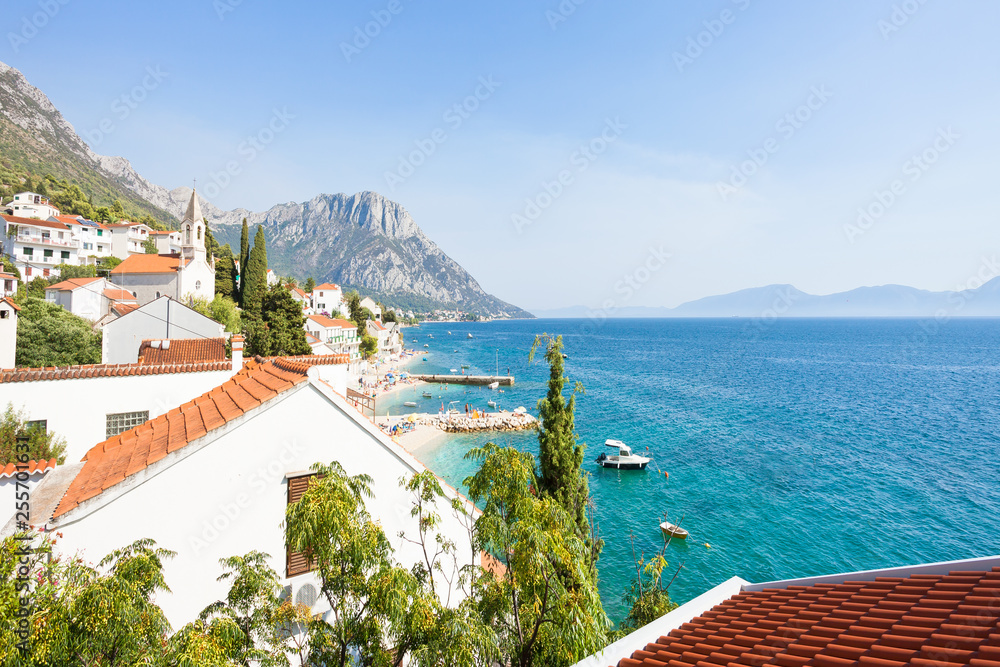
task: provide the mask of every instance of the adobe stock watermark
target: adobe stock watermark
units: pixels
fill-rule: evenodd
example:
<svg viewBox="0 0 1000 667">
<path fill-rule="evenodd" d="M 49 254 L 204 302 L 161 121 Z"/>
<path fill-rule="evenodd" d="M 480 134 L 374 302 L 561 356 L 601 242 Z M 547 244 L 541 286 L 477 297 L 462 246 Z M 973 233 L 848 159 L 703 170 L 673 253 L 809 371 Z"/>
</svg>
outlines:
<svg viewBox="0 0 1000 667">
<path fill-rule="evenodd" d="M 390 0 L 384 9 L 371 11 L 372 20 L 363 25 L 355 27 L 353 39 L 349 42 L 344 41 L 340 42 L 339 47 L 347 62 L 350 63 L 353 58 L 358 55 L 371 44 L 373 39 L 377 38 L 390 24 L 395 16 L 399 15 L 405 8 L 401 0 Z"/>
<path fill-rule="evenodd" d="M 906 160 L 901 167 L 902 177 L 895 179 L 884 189 L 877 189 L 868 204 L 858 208 L 856 222 L 845 224 L 843 228 L 846 238 L 852 244 L 861 236 L 871 230 L 878 221 L 882 219 L 907 191 L 908 185 L 919 181 L 943 155 L 949 151 L 961 137 L 950 126 L 946 128 L 939 128 L 936 137 L 927 148 Z"/>
<path fill-rule="evenodd" d="M 812 87 L 805 101 L 794 110 L 787 113 L 775 123 L 775 131 L 779 134 L 767 138 L 760 146 L 746 150 L 748 158 L 737 165 L 731 166 L 731 173 L 728 182 L 719 181 L 716 186 L 723 202 L 727 201 L 729 196 L 738 192 L 780 149 L 783 141 L 788 141 L 812 119 L 815 113 L 822 109 L 833 95 L 824 84 Z"/>
<path fill-rule="evenodd" d="M 233 496 L 231 501 L 218 504 L 211 517 L 202 521 L 201 525 L 195 527 L 197 534 L 189 536 L 189 544 L 195 555 L 206 549 L 236 522 L 266 492 L 282 482 L 286 473 L 304 451 L 304 446 L 295 441 L 285 442 L 279 453 L 265 465 L 259 467 L 247 477 L 244 488 Z"/>
<path fill-rule="evenodd" d="M 877 26 L 884 40 L 888 41 L 891 35 L 902 29 L 920 10 L 926 4 L 928 0 L 904 0 L 903 2 L 893 5 L 892 11 L 887 19 L 879 19 Z"/>
<path fill-rule="evenodd" d="M 114 132 L 117 127 L 116 122 L 124 122 L 138 106 L 146 100 L 151 92 L 157 89 L 170 74 L 161 70 L 160 66 L 148 66 L 141 82 L 126 93 L 115 99 L 110 106 L 111 116 L 106 117 L 100 121 L 95 129 L 81 132 L 93 149 L 99 146 L 106 137 Z"/>
<path fill-rule="evenodd" d="M 582 333 L 591 333 L 605 324 L 606 320 L 628 304 L 658 272 L 665 266 L 672 255 L 664 249 L 663 245 L 651 246 L 647 250 L 647 254 L 643 261 L 631 271 L 624 274 L 613 286 L 616 297 L 606 299 L 597 310 L 588 309 L 588 316 L 589 322 L 581 328 Z"/>
<path fill-rule="evenodd" d="M 279 109 L 274 109 L 269 122 L 255 134 L 248 137 L 237 146 L 237 153 L 243 160 L 234 159 L 227 162 L 223 170 L 209 173 L 211 181 L 203 189 L 204 196 L 211 198 L 216 196 L 231 184 L 233 178 L 242 173 L 246 165 L 252 162 L 274 141 L 276 137 L 287 129 L 296 116 L 291 114 L 286 107 Z"/>
<path fill-rule="evenodd" d="M 544 180 L 540 183 L 541 189 L 537 194 L 526 199 L 524 209 L 520 212 L 511 214 L 511 221 L 517 233 L 521 234 L 526 226 L 533 224 L 575 181 L 576 175 L 585 172 L 622 134 L 629 127 L 621 121 L 620 116 L 613 119 L 606 119 L 604 130 L 573 152 L 569 157 L 570 168 L 560 170 L 550 181 Z"/>
<path fill-rule="evenodd" d="M 19 53 L 21 48 L 26 45 L 39 34 L 60 11 L 62 7 L 68 5 L 70 0 L 40 0 L 37 5 L 38 11 L 22 17 L 19 32 L 8 32 L 8 39 L 15 54 Z"/>
<path fill-rule="evenodd" d="M 415 148 L 406 155 L 400 155 L 398 165 L 395 171 L 385 171 L 384 176 L 387 184 L 391 191 L 395 192 L 397 186 L 402 184 L 435 153 L 439 146 L 445 143 L 449 137 L 448 130 L 438 126 L 425 137 L 414 141 Z M 450 131 L 456 131 L 481 107 L 482 103 L 488 100 L 502 84 L 494 80 L 492 75 L 478 77 L 478 85 L 471 95 L 447 108 L 442 115 L 442 120 Z"/>
<path fill-rule="evenodd" d="M 243 0 L 213 0 L 213 7 L 220 21 L 224 21 L 227 14 L 233 12 L 236 8 L 242 4 Z"/>
<path fill-rule="evenodd" d="M 566 22 L 586 0 L 562 0 L 555 10 L 546 10 L 545 18 L 554 32 L 560 24 Z"/>
<path fill-rule="evenodd" d="M 744 11 L 750 7 L 752 0 L 731 0 L 732 4 L 737 8 L 738 12 L 728 8 L 722 10 L 716 18 L 703 21 L 703 30 L 688 38 L 685 48 L 681 51 L 674 51 L 672 55 L 675 65 L 681 74 L 699 58 L 722 36 L 728 27 L 736 22 L 740 12 Z"/>
</svg>

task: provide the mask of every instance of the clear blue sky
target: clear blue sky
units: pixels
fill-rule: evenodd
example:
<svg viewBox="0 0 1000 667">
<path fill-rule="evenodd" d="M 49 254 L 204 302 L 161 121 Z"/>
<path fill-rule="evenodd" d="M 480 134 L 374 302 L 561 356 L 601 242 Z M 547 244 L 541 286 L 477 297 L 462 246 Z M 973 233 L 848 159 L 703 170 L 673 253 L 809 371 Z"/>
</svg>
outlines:
<svg viewBox="0 0 1000 667">
<path fill-rule="evenodd" d="M 168 3 L 51 1 L 58 9 L 27 42 L 10 43 L 45 2 L 8 0 L 0 59 L 18 68 L 55 103 L 85 138 L 108 119 L 115 129 L 93 144 L 99 153 L 127 156 L 147 179 L 171 188 L 197 181 L 217 206 L 263 210 L 279 202 L 308 200 L 319 193 L 378 191 L 402 203 L 431 238 L 475 275 L 488 291 L 524 307 L 675 305 L 688 299 L 771 283 L 791 283 L 808 292 L 827 293 L 864 285 L 897 283 L 948 290 L 967 283 L 1000 248 L 995 164 L 999 154 L 1000 4 L 985 0 L 845 0 L 818 2 L 743 0 L 640 2 L 600 0 L 559 1 L 435 2 L 372 0 L 348 3 L 266 3 L 259 0 L 176 0 Z M 145 79 L 151 84 L 125 118 L 119 101 Z M 412 159 L 421 164 L 400 181 L 389 178 L 422 142 L 426 149 Z M 277 109 L 295 116 L 271 138 L 265 131 Z M 210 185 L 232 160 L 241 172 L 216 191 Z M 240 145 L 251 135 L 269 141 L 258 151 Z M 732 171 L 755 154 L 762 165 L 744 164 L 745 184 Z M 880 214 L 858 226 L 859 206 Z M 479 91 L 466 112 L 448 111 Z M 518 228 L 511 216 L 539 213 Z M 651 247 L 671 255 L 665 262 L 651 259 Z M 147 67 L 165 73 L 159 84 L 147 77 Z M 639 289 L 620 289 L 629 274 Z M 355 43 L 356 29 L 375 36 Z M 579 152 L 592 141 L 601 154 Z M 909 161 L 926 152 L 933 164 Z M 719 183 L 741 186 L 720 193 Z"/>
</svg>

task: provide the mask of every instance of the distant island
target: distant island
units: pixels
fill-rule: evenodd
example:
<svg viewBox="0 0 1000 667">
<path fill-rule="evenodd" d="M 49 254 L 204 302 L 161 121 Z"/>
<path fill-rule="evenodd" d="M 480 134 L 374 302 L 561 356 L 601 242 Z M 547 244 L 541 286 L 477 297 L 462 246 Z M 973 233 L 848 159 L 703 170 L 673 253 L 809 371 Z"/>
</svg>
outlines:
<svg viewBox="0 0 1000 667">
<path fill-rule="evenodd" d="M 531 312 L 539 318 L 700 318 L 737 317 L 760 318 L 791 317 L 934 317 L 940 319 L 959 317 L 1000 317 L 1000 278 L 992 270 L 988 276 L 970 278 L 964 290 L 933 292 L 900 285 L 865 287 L 828 295 L 810 295 L 786 283 L 742 290 L 724 295 L 712 296 L 684 303 L 674 308 L 626 306 L 609 309 L 590 308 L 582 306 L 548 310 L 535 309 Z"/>
</svg>

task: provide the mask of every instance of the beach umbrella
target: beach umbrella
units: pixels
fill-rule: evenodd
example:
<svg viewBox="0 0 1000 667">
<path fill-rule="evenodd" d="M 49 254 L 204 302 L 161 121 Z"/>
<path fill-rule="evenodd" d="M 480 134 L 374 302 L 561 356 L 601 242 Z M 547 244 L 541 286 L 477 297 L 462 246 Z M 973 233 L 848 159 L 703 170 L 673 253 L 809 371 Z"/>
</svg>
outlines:
<svg viewBox="0 0 1000 667">
<path fill-rule="evenodd" d="M 415 413 L 411 413 L 406 417 L 406 421 L 410 423 L 414 423 L 416 420 L 416 415 Z"/>
</svg>

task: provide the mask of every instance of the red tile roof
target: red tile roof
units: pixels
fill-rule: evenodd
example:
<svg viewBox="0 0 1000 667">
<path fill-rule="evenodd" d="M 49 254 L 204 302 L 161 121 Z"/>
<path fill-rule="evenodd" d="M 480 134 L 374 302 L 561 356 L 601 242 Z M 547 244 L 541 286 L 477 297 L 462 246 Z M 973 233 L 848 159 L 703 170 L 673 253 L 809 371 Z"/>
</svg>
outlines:
<svg viewBox="0 0 1000 667">
<path fill-rule="evenodd" d="M 1 272 L 0 273 L 0 278 L 7 279 L 14 279 L 17 277 L 13 274 Z"/>
<path fill-rule="evenodd" d="M 135 376 L 228 370 L 232 368 L 231 360 L 209 362 L 170 364 L 157 366 L 145 364 L 95 365 L 82 365 L 65 367 L 31 368 L 23 368 L 0 371 L 0 383 L 43 381 L 53 380 Z"/>
<path fill-rule="evenodd" d="M 9 297 L 3 297 L 0 302 L 4 302 L 13 307 L 16 311 L 20 311 L 22 309 Z"/>
<path fill-rule="evenodd" d="M 744 591 L 619 662 L 619 667 L 733 667 L 775 665 L 783 667 L 946 667 L 965 664 L 974 667 L 1000 667 L 1000 567 L 989 571 L 952 571 L 948 575 L 914 574 L 908 577 L 881 577 L 874 580 Z"/>
<path fill-rule="evenodd" d="M 333 354 L 331 355 L 306 355 L 290 357 L 283 357 L 282 359 L 309 367 L 320 365 L 338 365 L 350 363 L 350 356 L 346 354 Z"/>
<path fill-rule="evenodd" d="M 137 298 L 130 292 L 124 289 L 116 288 L 108 288 L 103 291 L 103 295 L 110 300 L 115 301 L 137 302 Z"/>
<path fill-rule="evenodd" d="M 294 287 L 289 291 L 293 294 L 303 299 L 307 299 L 308 295 L 301 289 L 297 287 Z"/>
<path fill-rule="evenodd" d="M 80 220 L 85 219 L 80 215 L 66 214 L 64 215 L 60 215 L 54 216 L 58 221 L 69 224 L 80 224 Z"/>
<path fill-rule="evenodd" d="M 88 278 L 82 278 L 68 279 L 51 286 L 46 287 L 46 291 L 50 290 L 65 291 L 72 291 L 88 285 L 95 282 L 104 279 L 97 277 L 90 277 Z"/>
<path fill-rule="evenodd" d="M 163 345 L 168 341 L 162 340 L 145 340 L 141 343 L 138 355 L 140 364 L 152 364 L 156 365 L 193 363 L 217 361 L 224 361 L 226 357 L 226 340 L 222 338 L 195 338 L 191 339 L 169 339 L 169 345 Z"/>
<path fill-rule="evenodd" d="M 154 236 L 168 236 L 172 234 L 179 234 L 179 231 L 163 230 L 165 231 L 157 230 L 151 230 L 147 235 Z"/>
<path fill-rule="evenodd" d="M 111 305 L 111 310 L 121 317 L 139 308 L 138 303 L 125 303 L 119 302 Z"/>
<path fill-rule="evenodd" d="M 44 473 L 54 469 L 57 465 L 57 460 L 53 458 L 47 461 L 42 461 L 30 460 L 24 464 L 26 468 L 21 467 L 13 463 L 9 463 L 0 470 L 0 479 L 12 477 L 21 471 L 26 472 L 29 474 Z"/>
<path fill-rule="evenodd" d="M 69 228 L 65 223 L 31 218 L 25 218 L 17 216 L 1 215 L 0 216 L 9 223 L 23 225 L 28 225 L 61 230 L 69 230 Z"/>
<path fill-rule="evenodd" d="M 95 446 L 86 454 L 84 466 L 70 485 L 52 517 L 58 517 L 161 460 L 168 455 L 251 411 L 306 380 L 308 368 L 303 364 L 283 359 L 261 360 L 255 359 L 249 361 L 240 372 L 218 387 L 164 414 Z"/>
<path fill-rule="evenodd" d="M 329 283 L 324 283 L 313 288 L 315 293 L 316 290 L 339 290 L 340 288 L 338 285 Z"/>
<path fill-rule="evenodd" d="M 356 328 L 356 325 L 352 322 L 341 319 L 334 319 L 321 315 L 309 315 L 308 319 L 312 320 L 324 328 Z"/>
<path fill-rule="evenodd" d="M 133 254 L 123 261 L 110 272 L 114 275 L 129 274 L 155 274 L 177 272 L 181 257 L 174 255 Z"/>
</svg>

